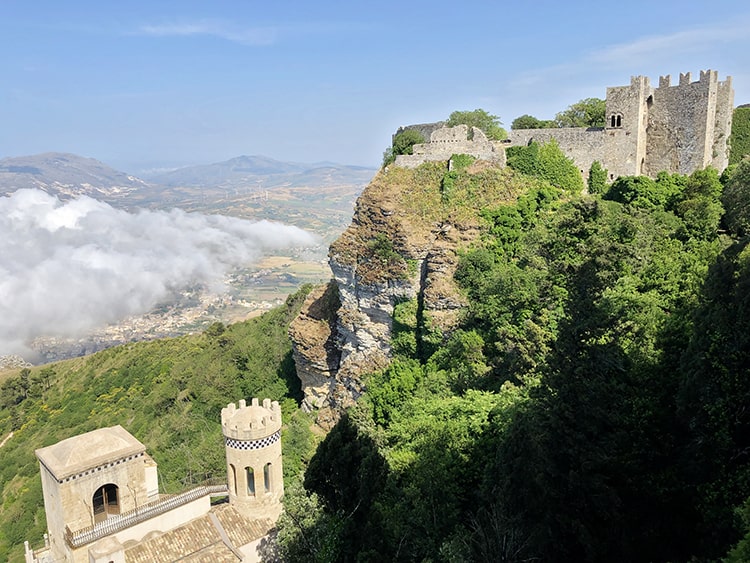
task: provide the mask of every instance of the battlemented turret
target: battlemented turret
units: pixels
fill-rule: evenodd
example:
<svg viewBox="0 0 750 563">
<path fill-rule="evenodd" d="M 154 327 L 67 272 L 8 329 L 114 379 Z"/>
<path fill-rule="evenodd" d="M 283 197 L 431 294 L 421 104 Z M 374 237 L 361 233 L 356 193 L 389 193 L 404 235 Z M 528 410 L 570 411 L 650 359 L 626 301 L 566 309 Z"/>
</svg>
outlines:
<svg viewBox="0 0 750 563">
<path fill-rule="evenodd" d="M 244 400 L 239 400 L 239 407 L 232 403 L 221 411 L 222 429 L 225 440 L 225 445 L 230 503 L 240 512 L 249 516 L 277 519 L 282 510 L 283 484 L 281 445 L 281 409 L 278 402 L 264 399 L 261 406 L 257 398 L 253 398 L 249 407 Z"/>
</svg>

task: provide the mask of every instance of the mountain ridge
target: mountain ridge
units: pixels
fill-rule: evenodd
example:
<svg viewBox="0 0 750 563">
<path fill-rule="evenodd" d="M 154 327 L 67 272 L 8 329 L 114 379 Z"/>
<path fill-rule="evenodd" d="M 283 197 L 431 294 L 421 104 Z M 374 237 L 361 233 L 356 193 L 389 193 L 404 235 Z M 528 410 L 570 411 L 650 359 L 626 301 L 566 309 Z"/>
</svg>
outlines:
<svg viewBox="0 0 750 563">
<path fill-rule="evenodd" d="M 110 203 L 116 202 L 140 192 L 148 191 L 152 185 L 136 176 L 117 170 L 98 160 L 70 153 L 58 152 L 47 152 L 42 154 L 0 158 L 0 195 L 6 195 L 20 189 L 39 189 L 63 199 L 69 199 L 86 195 Z"/>
<path fill-rule="evenodd" d="M 340 164 L 331 162 L 301 163 L 289 161 L 281 161 L 261 155 L 241 155 L 224 161 L 208 164 L 183 167 L 174 170 L 146 175 L 149 180 L 168 187 L 195 187 L 210 184 L 220 187 L 246 187 L 256 185 L 260 190 L 276 187 L 297 187 L 301 186 L 318 187 L 329 186 L 334 184 L 367 183 L 374 174 L 375 168 Z"/>
<path fill-rule="evenodd" d="M 96 159 L 65 152 L 48 152 L 35 155 L 0 158 L 0 195 L 6 195 L 23 188 L 39 189 L 65 200 L 86 195 L 118 207 L 148 206 L 153 207 L 165 203 L 179 207 L 179 202 L 185 195 L 184 190 L 201 189 L 201 199 L 226 199 L 227 193 L 248 194 L 263 190 L 282 188 L 323 188 L 348 185 L 365 186 L 376 172 L 374 168 L 328 162 L 306 163 L 289 162 L 258 155 L 243 155 L 216 163 L 183 167 L 172 170 L 144 174 L 140 177 L 117 169 Z"/>
</svg>

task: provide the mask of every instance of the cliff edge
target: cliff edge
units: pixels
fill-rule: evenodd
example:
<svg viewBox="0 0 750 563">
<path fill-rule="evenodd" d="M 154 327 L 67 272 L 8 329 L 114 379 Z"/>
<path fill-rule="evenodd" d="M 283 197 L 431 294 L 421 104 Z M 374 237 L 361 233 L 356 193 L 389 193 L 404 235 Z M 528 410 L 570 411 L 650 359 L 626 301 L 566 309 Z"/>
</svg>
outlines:
<svg viewBox="0 0 750 563">
<path fill-rule="evenodd" d="M 351 225 L 330 247 L 328 260 L 334 277 L 328 285 L 312 292 L 290 328 L 295 363 L 304 391 L 304 407 L 309 410 L 318 409 L 318 424 L 328 428 L 365 391 L 362 376 L 386 367 L 390 359 L 394 309 L 399 303 L 416 302 L 417 345 L 426 337 L 439 340 L 456 326 L 465 301 L 453 278 L 461 250 L 466 248 L 479 236 L 482 223 L 479 211 L 512 200 L 528 186 L 528 180 L 520 180 L 512 170 L 484 161 L 476 161 L 460 170 L 443 162 L 427 163 L 413 169 L 391 166 L 377 174 L 358 199 Z"/>
</svg>

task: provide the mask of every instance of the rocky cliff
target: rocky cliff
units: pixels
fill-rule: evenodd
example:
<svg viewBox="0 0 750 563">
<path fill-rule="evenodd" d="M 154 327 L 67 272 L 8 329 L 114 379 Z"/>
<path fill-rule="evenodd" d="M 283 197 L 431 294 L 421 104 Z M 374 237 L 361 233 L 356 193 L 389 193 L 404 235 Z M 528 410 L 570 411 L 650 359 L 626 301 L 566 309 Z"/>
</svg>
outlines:
<svg viewBox="0 0 750 563">
<path fill-rule="evenodd" d="M 290 327 L 296 366 L 305 394 L 304 407 L 319 410 L 318 423 L 325 427 L 335 422 L 342 410 L 351 405 L 364 391 L 362 375 L 385 367 L 390 359 L 394 306 L 407 301 L 416 301 L 417 323 L 421 336 L 428 334 L 438 339 L 455 327 L 465 302 L 453 279 L 461 249 L 468 247 L 480 234 L 479 210 L 514 197 L 520 188 L 512 170 L 477 161 L 463 172 L 449 172 L 445 162 L 425 164 L 413 170 L 393 166 L 379 173 L 359 197 L 351 225 L 330 247 L 328 260 L 334 277 L 328 286 L 311 293 L 300 314 Z"/>
</svg>

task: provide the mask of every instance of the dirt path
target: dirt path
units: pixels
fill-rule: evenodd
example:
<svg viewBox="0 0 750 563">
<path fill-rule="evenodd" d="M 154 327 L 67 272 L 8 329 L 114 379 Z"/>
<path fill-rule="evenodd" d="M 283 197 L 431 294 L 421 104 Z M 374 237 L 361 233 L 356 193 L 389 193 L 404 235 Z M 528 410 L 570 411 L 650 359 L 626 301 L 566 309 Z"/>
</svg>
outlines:
<svg viewBox="0 0 750 563">
<path fill-rule="evenodd" d="M 0 443 L 0 448 L 2 447 L 13 437 L 14 433 L 12 430 Z"/>
</svg>

